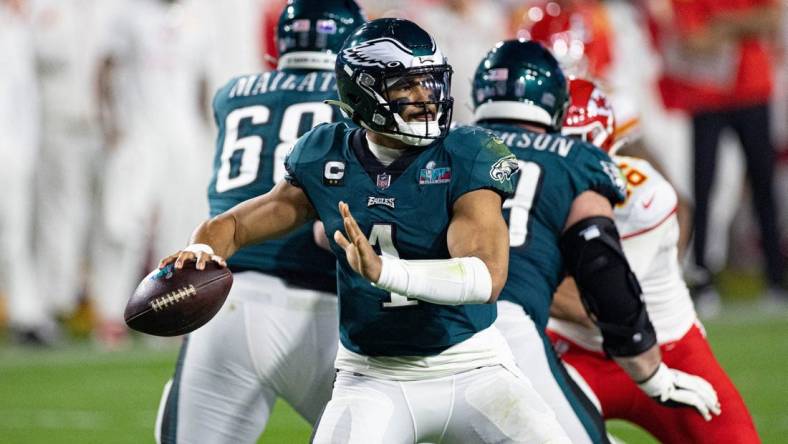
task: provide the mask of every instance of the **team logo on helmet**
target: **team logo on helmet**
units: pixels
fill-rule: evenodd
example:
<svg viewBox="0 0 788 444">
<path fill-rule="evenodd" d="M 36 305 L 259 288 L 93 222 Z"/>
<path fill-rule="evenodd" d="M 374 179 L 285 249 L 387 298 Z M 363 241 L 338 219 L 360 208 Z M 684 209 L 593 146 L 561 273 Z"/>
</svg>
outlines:
<svg viewBox="0 0 788 444">
<path fill-rule="evenodd" d="M 358 66 L 387 68 L 406 67 L 416 66 L 436 63 L 434 58 L 438 57 L 442 59 L 438 54 L 426 57 L 422 56 L 415 59 L 412 51 L 405 47 L 395 39 L 385 37 L 367 41 L 359 45 L 346 49 L 342 51 L 342 56 L 349 64 Z M 433 53 L 436 48 L 433 40 Z"/>
<path fill-rule="evenodd" d="M 516 157 L 512 154 L 510 154 L 497 160 L 492 166 L 489 174 L 491 178 L 499 182 L 503 182 L 511 178 L 519 169 L 519 165 Z"/>
</svg>

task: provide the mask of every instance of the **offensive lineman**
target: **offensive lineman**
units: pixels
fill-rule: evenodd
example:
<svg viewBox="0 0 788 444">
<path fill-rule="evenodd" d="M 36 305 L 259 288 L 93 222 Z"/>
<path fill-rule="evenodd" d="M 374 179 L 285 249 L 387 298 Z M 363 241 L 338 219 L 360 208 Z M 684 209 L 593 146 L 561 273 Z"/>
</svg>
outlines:
<svg viewBox="0 0 788 444">
<path fill-rule="evenodd" d="M 234 283 L 225 305 L 210 323 L 189 335 L 184 341 L 173 379 L 167 384 L 162 398 L 156 428 L 157 443 L 255 443 L 265 427 L 277 397 L 282 397 L 312 425 L 330 398 L 338 338 L 335 257 L 314 244 L 311 224 L 304 224 L 287 237 L 239 249 L 227 262 L 234 275 Z M 282 12 L 276 29 L 280 55 L 277 70 L 233 78 L 215 94 L 213 106 L 218 132 L 213 176 L 208 191 L 212 217 L 246 200 L 270 191 L 284 176 L 284 158 L 299 136 L 316 125 L 341 120 L 340 111 L 323 101 L 336 98 L 335 57 L 345 38 L 366 20 L 354 0 L 291 0 Z"/>
<path fill-rule="evenodd" d="M 707 422 L 683 409 L 666 408 L 651 401 L 603 351 L 598 331 L 587 317 L 571 281 L 560 286 L 552 309 L 554 314 L 570 320 L 550 318 L 548 332 L 563 361 L 574 369 L 593 392 L 592 396 L 605 417 L 625 419 L 642 426 L 661 442 L 760 443 L 751 417 L 740 395 L 715 358 L 706 340 L 703 328 L 696 316 L 688 290 L 682 278 L 677 249 L 679 230 L 676 214 L 677 196 L 670 184 L 645 160 L 613 155 L 612 159 L 618 164 L 628 181 L 627 199 L 614 208 L 615 223 L 621 235 L 624 252 L 642 287 L 645 306 L 653 323 L 665 365 L 701 376 L 715 387 L 724 410 L 716 421 Z M 615 122 L 612 109 L 603 92 L 590 81 L 575 79 L 570 82 L 571 103 L 562 131 L 564 135 L 582 138 L 609 153 L 615 153 Z"/>
<path fill-rule="evenodd" d="M 508 340 L 520 367 L 555 412 L 573 442 L 605 442 L 607 438 L 599 415 L 578 390 L 557 360 L 544 333 L 553 294 L 566 268 L 580 282 L 586 300 L 603 332 L 605 350 L 651 395 L 663 402 L 695 407 L 707 419 L 719 413 L 715 391 L 705 380 L 662 366 L 654 330 L 643 307 L 637 282 L 620 250 L 618 235 L 612 222 L 612 204 L 623 199 L 624 183 L 617 168 L 603 152 L 588 144 L 555 134 L 560 130 L 568 101 L 566 80 L 555 58 L 540 44 L 532 41 L 510 40 L 497 44 L 480 63 L 474 78 L 475 119 L 481 125 L 494 131 L 519 158 L 520 171 L 514 196 L 503 204 L 509 225 L 510 257 L 509 277 L 498 304 L 499 317 L 495 324 Z"/>
<path fill-rule="evenodd" d="M 488 132 L 475 127 L 449 131 L 452 103 L 449 93 L 451 70 L 431 36 L 410 21 L 380 18 L 361 27 L 346 42 L 335 64 L 341 108 L 366 129 L 354 129 L 343 123 L 318 126 L 301 138 L 287 159 L 288 181 L 278 183 L 269 193 L 243 203 L 199 226 L 192 237 L 192 245 L 161 261 L 181 269 L 185 261 L 196 260 L 200 269 L 208 259 L 220 262 L 244 245 L 281 234 L 317 217 L 334 236 L 330 246 L 339 259 L 340 345 L 336 362 L 338 373 L 331 399 L 315 431 L 314 443 L 508 442 L 569 442 L 551 410 L 512 364 L 512 357 L 504 338 L 491 324 L 495 318 L 495 300 L 506 279 L 508 257 L 506 226 L 501 214 L 502 199 L 509 195 L 517 165 L 509 150 Z M 380 247 L 381 258 L 372 247 Z"/>
</svg>

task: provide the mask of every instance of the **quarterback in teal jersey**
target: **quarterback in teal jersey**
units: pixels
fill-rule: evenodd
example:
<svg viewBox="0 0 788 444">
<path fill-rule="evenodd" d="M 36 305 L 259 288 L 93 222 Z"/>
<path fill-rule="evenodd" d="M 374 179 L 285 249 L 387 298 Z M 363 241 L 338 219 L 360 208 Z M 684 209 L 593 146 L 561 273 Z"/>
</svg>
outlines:
<svg viewBox="0 0 788 444">
<path fill-rule="evenodd" d="M 499 317 L 496 324 L 507 338 L 521 369 L 534 383 L 537 390 L 556 412 L 562 425 L 574 442 L 608 442 L 599 413 L 573 382 L 554 355 L 544 331 L 549 314 L 553 294 L 567 271 L 575 277 L 587 307 L 600 327 L 606 350 L 647 393 L 668 405 L 695 407 L 706 416 L 719 411 L 716 394 L 706 381 L 666 368 L 661 362 L 655 334 L 642 301 L 640 288 L 621 249 L 619 236 L 612 221 L 612 206 L 624 199 L 625 182 L 618 169 L 606 154 L 585 142 L 560 136 L 560 130 L 569 101 L 567 82 L 555 58 L 537 42 L 510 40 L 497 44 L 480 63 L 474 78 L 473 97 L 477 124 L 494 131 L 510 148 L 518 159 L 520 173 L 515 179 L 515 195 L 503 204 L 509 227 L 510 261 L 508 280 L 498 303 Z"/>
<path fill-rule="evenodd" d="M 226 261 L 234 276 L 234 283 L 224 307 L 209 324 L 187 336 L 173 378 L 164 391 L 156 430 L 159 443 L 255 443 L 264 429 L 277 397 L 285 399 L 307 422 L 314 424 L 331 395 L 338 338 L 335 256 L 316 245 L 311 224 L 305 224 L 286 236 L 241 248 Z M 337 53 L 345 38 L 366 20 L 353 0 L 290 0 L 279 18 L 277 39 L 280 54 L 277 70 L 234 77 L 214 95 L 213 112 L 218 130 L 213 175 L 208 191 L 211 216 L 219 215 L 242 202 L 270 191 L 285 176 L 284 159 L 300 136 L 316 125 L 342 120 L 341 112 L 324 101 L 337 98 L 334 66 Z"/>
<path fill-rule="evenodd" d="M 476 127 L 449 131 L 453 101 L 450 96 L 451 69 L 433 38 L 414 23 L 398 19 L 378 19 L 363 25 L 348 38 L 337 58 L 336 70 L 339 101 L 334 101 L 360 128 L 338 123 L 318 126 L 300 139 L 286 161 L 288 177 L 264 195 L 242 203 L 198 226 L 188 247 L 162 260 L 162 266 L 174 262 L 177 270 L 186 261 L 197 261 L 198 270 L 210 259 L 220 263 L 244 245 L 284 234 L 318 217 L 332 236 L 331 247 L 338 259 L 340 342 L 336 358 L 337 375 L 332 395 L 315 431 L 314 443 L 390 443 L 447 442 L 480 443 L 569 442 L 555 416 L 515 365 L 505 340 L 493 325 L 496 299 L 506 280 L 508 259 L 508 236 L 501 205 L 512 192 L 511 180 L 518 166 L 510 151 L 488 131 Z"/>
</svg>

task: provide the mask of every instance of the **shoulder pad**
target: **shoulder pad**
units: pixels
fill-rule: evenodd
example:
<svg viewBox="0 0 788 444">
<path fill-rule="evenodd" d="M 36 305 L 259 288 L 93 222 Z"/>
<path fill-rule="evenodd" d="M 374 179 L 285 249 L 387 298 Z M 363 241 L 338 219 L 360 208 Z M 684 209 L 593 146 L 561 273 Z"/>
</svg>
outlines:
<svg viewBox="0 0 788 444">
<path fill-rule="evenodd" d="M 582 140 L 574 139 L 576 143 L 574 144 L 573 155 L 583 159 L 590 159 L 594 161 L 603 161 L 612 162 L 610 156 L 599 148 L 592 144 Z"/>
<path fill-rule="evenodd" d="M 469 125 L 462 125 L 452 129 L 443 141 L 445 149 L 451 154 L 471 159 L 476 158 L 481 151 L 487 151 L 491 157 L 495 157 L 499 158 L 511 155 L 511 153 L 506 145 L 491 130 L 477 126 Z"/>
<path fill-rule="evenodd" d="M 299 139 L 291 152 L 292 161 L 299 163 L 308 163 L 321 159 L 335 147 L 342 144 L 345 134 L 352 130 L 346 122 L 335 122 L 333 123 L 322 123 L 312 129 L 306 133 Z"/>
<path fill-rule="evenodd" d="M 244 90 L 252 87 L 257 80 L 263 73 L 251 73 L 249 74 L 241 75 L 233 77 L 222 86 L 216 90 L 213 100 L 213 107 L 215 111 L 230 99 L 232 98 L 230 93 L 234 90 Z"/>
<path fill-rule="evenodd" d="M 630 237 L 654 228 L 666 220 L 676 209 L 678 202 L 677 194 L 670 183 L 648 162 L 638 158 L 619 156 L 615 156 L 614 159 L 627 179 L 627 199 L 623 205 L 616 206 L 614 210 L 616 222 L 622 237 Z"/>
<path fill-rule="evenodd" d="M 567 169 L 573 177 L 577 178 L 579 184 L 584 184 L 582 188 L 587 187 L 607 197 L 614 205 L 624 200 L 627 188 L 626 179 L 614 161 L 603 151 L 590 143 L 579 141 L 574 145 L 570 154 L 566 160 L 567 164 Z"/>
</svg>

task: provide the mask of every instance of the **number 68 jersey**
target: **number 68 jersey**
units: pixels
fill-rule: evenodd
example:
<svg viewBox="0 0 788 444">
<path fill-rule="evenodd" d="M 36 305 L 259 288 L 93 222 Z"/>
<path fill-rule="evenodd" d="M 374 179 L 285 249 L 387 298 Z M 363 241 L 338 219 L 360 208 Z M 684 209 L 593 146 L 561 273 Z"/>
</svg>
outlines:
<svg viewBox="0 0 788 444">
<path fill-rule="evenodd" d="M 213 110 L 218 132 L 212 179 L 208 189 L 211 217 L 219 214 L 246 200 L 268 192 L 285 174 L 284 159 L 299 137 L 318 124 L 342 120 L 339 110 L 323 102 L 337 97 L 334 71 L 279 70 L 236 77 L 218 90 L 213 101 Z M 332 254 L 318 247 L 314 242 L 311 226 L 305 225 L 288 236 L 241 249 L 227 261 L 233 271 L 252 270 L 278 276 L 303 286 L 333 293 L 335 286 L 335 259 Z"/>
<path fill-rule="evenodd" d="M 558 244 L 573 202 L 583 191 L 594 191 L 606 197 L 614 204 L 623 201 L 626 188 L 625 180 L 618 168 L 605 153 L 591 144 L 552 133 L 535 133 L 517 126 L 500 124 L 485 124 L 509 147 L 518 160 L 520 172 L 515 179 L 515 195 L 504 203 L 504 215 L 509 225 L 510 243 L 510 262 L 507 282 L 499 299 L 512 301 L 522 306 L 536 324 L 539 331 L 544 330 L 548 320 L 553 294 L 564 275 L 564 266 Z"/>
<path fill-rule="evenodd" d="M 489 327 L 496 318 L 495 304 L 439 305 L 411 299 L 376 288 L 349 266 L 343 250 L 331 238 L 336 229 L 344 232 L 343 221 L 338 209 L 338 202 L 345 201 L 362 231 L 379 254 L 406 259 L 445 259 L 450 257 L 447 244 L 447 232 L 455 201 L 466 193 L 479 189 L 491 189 L 506 198 L 512 192 L 511 177 L 517 170 L 517 163 L 508 149 L 488 131 L 475 127 L 455 128 L 443 139 L 422 148 L 410 147 L 388 167 L 379 163 L 369 149 L 364 130 L 351 128 L 342 122 L 319 126 L 301 138 L 287 160 L 288 181 L 304 190 L 324 224 L 333 250 L 338 258 L 338 279 L 340 310 L 340 339 L 345 349 L 366 356 L 434 356 Z"/>
</svg>

